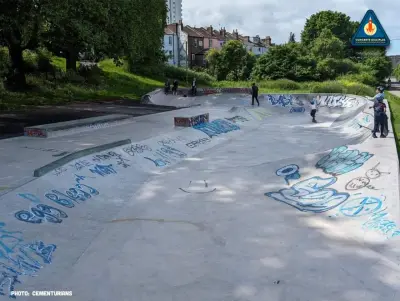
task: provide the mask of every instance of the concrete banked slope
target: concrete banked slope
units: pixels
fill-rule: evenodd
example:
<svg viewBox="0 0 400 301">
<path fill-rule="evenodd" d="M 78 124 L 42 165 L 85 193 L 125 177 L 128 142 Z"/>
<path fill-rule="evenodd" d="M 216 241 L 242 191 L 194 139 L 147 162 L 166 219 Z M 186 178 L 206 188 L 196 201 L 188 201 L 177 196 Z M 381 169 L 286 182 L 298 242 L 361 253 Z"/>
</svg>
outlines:
<svg viewBox="0 0 400 301">
<path fill-rule="evenodd" d="M 261 95 L 261 107 L 252 107 L 246 90 L 199 90 L 200 97 L 168 97 L 159 91 L 145 97 L 145 101 L 160 105 L 193 106 L 176 111 L 140 117 L 132 123 L 91 132 L 92 137 L 112 137 L 116 140 L 131 139 L 132 143 L 76 160 L 1 196 L 1 298 L 7 299 L 11 289 L 21 291 L 73 291 L 68 300 L 91 301 L 127 300 L 132 301 L 230 301 L 234 300 L 281 301 L 398 300 L 400 284 L 400 240 L 398 160 L 392 128 L 386 139 L 372 139 L 373 114 L 368 99 L 349 95 Z M 210 123 L 187 128 L 174 128 L 173 117 L 198 115 L 209 112 Z M 311 122 L 309 100 L 316 96 L 320 106 L 315 124 Z M 63 143 L 84 138 L 72 136 L 53 141 Z M 21 300 L 32 300 L 28 297 L 17 296 Z M 60 300 L 54 296 L 42 300 Z M 22 144 L 24 137 L 13 144 Z"/>
</svg>

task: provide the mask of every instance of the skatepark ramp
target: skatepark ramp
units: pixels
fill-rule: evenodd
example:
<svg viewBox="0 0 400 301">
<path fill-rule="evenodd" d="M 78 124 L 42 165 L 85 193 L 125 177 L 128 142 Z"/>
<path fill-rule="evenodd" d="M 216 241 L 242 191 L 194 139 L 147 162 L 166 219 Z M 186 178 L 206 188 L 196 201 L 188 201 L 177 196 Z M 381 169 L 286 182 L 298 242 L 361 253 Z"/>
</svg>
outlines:
<svg viewBox="0 0 400 301">
<path fill-rule="evenodd" d="M 90 147 L 101 141 L 125 141 L 96 153 L 89 152 L 83 157 L 74 154 L 47 169 L 47 173 L 1 196 L 1 258 L 0 297 L 30 300 L 29 296 L 47 296 L 46 300 L 57 300 L 56 295 L 68 295 L 70 300 L 200 301 L 211 300 L 302 300 L 319 301 L 394 300 L 400 288 L 400 239 L 398 158 L 389 114 L 389 132 L 386 138 L 372 138 L 373 117 L 370 100 L 361 96 L 319 94 L 261 95 L 259 107 L 253 107 L 247 90 L 199 90 L 201 97 L 164 96 L 160 91 L 147 97 L 146 101 L 156 104 L 183 106 L 188 108 L 135 118 L 135 122 L 111 127 L 95 132 L 43 139 L 43 146 L 84 143 Z M 174 117 L 205 116 L 209 116 L 209 121 L 186 127 L 174 127 Z M 11 141 L 0 141 L 1 147 L 10 149 L 28 143 L 37 143 L 37 139 L 22 137 Z M 311 122 L 309 102 L 312 98 L 318 101 L 317 123 Z"/>
</svg>

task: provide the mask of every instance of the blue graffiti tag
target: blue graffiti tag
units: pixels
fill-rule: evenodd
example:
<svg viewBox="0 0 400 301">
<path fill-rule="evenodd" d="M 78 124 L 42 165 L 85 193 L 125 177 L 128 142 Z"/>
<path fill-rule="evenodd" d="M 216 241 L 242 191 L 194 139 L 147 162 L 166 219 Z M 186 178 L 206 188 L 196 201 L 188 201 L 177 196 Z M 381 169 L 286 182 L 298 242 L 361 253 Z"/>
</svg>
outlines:
<svg viewBox="0 0 400 301">
<path fill-rule="evenodd" d="M 294 105 L 293 104 L 293 99 L 292 95 L 267 95 L 267 97 L 272 106 L 280 106 L 285 107 Z"/>
<path fill-rule="evenodd" d="M 363 226 L 364 229 L 373 230 L 377 230 L 381 232 L 389 237 L 394 237 L 398 235 L 399 235 L 400 231 L 398 229 L 397 231 L 397 226 L 395 222 L 388 219 L 385 217 L 388 217 L 388 213 L 386 212 L 386 208 L 385 208 L 381 210 L 373 213 L 369 219 L 369 220 L 364 223 Z M 395 231 L 390 235 L 388 233 L 392 231 Z"/>
<path fill-rule="evenodd" d="M 289 189 L 282 189 L 276 192 L 271 192 L 265 193 L 265 195 L 274 199 L 292 206 L 301 211 L 319 213 L 331 210 L 346 201 L 351 196 L 347 193 L 343 193 L 331 188 L 326 188 L 336 182 L 337 178 L 333 177 L 329 178 L 323 178 L 316 176 L 297 183 Z"/>
<path fill-rule="evenodd" d="M 303 107 L 291 107 L 290 112 L 291 113 L 301 113 L 305 112 L 305 108 Z"/>
<path fill-rule="evenodd" d="M 6 296 L 6 289 L 10 298 L 15 298 L 11 293 L 14 289 L 16 284 L 21 282 L 18 277 L 22 275 L 32 276 L 36 276 L 38 271 L 43 268 L 43 264 L 38 260 L 41 259 L 44 264 L 50 264 L 52 260 L 52 255 L 56 248 L 56 245 L 52 244 L 47 245 L 41 241 L 29 243 L 24 242 L 21 231 L 8 231 L 4 229 L 6 223 L 0 222 L 0 291 L 0 295 Z"/>
<path fill-rule="evenodd" d="M 215 136 L 237 130 L 240 130 L 240 127 L 238 125 L 231 123 L 226 120 L 221 119 L 217 119 L 213 121 L 208 123 L 204 123 L 193 126 L 193 128 L 201 131 L 208 135 L 211 139 L 214 135 Z"/>
<path fill-rule="evenodd" d="M 340 211 L 343 215 L 351 217 L 357 217 L 367 215 L 375 212 L 379 210 L 382 206 L 382 201 L 379 199 L 375 197 L 359 197 L 361 198 L 354 199 L 347 202 L 341 206 Z"/>
<path fill-rule="evenodd" d="M 316 168 L 320 168 L 326 173 L 335 176 L 341 175 L 352 171 L 360 167 L 368 160 L 375 155 L 365 152 L 361 152 L 357 150 L 348 150 L 348 146 L 341 146 L 333 149 L 330 153 L 319 160 L 316 164 Z"/>
<path fill-rule="evenodd" d="M 112 164 L 106 165 L 104 165 L 96 164 L 94 168 L 95 169 L 89 169 L 91 172 L 99 175 L 103 177 L 107 175 L 113 174 L 117 174 L 116 170 L 112 167 Z"/>
<path fill-rule="evenodd" d="M 289 180 L 293 180 L 300 179 L 301 176 L 299 172 L 299 166 L 294 164 L 290 164 L 281 168 L 276 171 L 276 175 L 279 176 L 284 177 L 285 180 L 288 185 L 290 184 L 289 181 Z"/>
</svg>

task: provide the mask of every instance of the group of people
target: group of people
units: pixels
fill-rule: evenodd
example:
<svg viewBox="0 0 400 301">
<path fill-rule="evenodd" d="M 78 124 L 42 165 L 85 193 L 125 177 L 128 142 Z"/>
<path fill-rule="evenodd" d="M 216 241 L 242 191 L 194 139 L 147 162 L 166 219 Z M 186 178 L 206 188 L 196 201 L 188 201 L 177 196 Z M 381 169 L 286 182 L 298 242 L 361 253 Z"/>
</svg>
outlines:
<svg viewBox="0 0 400 301">
<path fill-rule="evenodd" d="M 176 78 L 173 82 L 172 90 L 172 94 L 177 96 L 179 83 L 177 79 Z M 171 89 L 171 86 L 170 79 L 167 79 L 164 86 L 164 91 L 166 95 L 170 93 Z M 195 77 L 192 82 L 191 93 L 192 91 L 192 96 L 196 96 L 197 92 L 197 88 L 196 79 Z"/>
</svg>

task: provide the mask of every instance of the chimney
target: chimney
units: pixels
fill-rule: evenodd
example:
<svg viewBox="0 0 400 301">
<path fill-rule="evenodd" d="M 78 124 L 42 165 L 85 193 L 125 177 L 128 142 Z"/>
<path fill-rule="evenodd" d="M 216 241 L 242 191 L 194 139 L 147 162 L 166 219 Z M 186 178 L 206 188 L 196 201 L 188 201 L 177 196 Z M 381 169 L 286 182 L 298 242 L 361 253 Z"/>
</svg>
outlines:
<svg viewBox="0 0 400 301">
<path fill-rule="evenodd" d="M 207 31 L 211 34 L 209 35 L 213 35 L 213 28 L 211 24 L 207 29 Z"/>
<path fill-rule="evenodd" d="M 265 39 L 265 41 L 267 45 L 267 46 L 271 46 L 272 42 L 271 44 L 271 37 L 269 36 L 268 35 Z"/>
<path fill-rule="evenodd" d="M 180 24 L 181 30 L 183 30 L 183 25 L 182 20 L 179 20 L 178 22 L 179 26 Z"/>
<path fill-rule="evenodd" d="M 236 39 L 237 40 L 239 40 L 239 36 L 237 28 L 235 32 L 234 31 Z"/>
<path fill-rule="evenodd" d="M 226 30 L 224 26 L 223 31 L 223 35 L 225 38 L 226 34 Z"/>
</svg>

